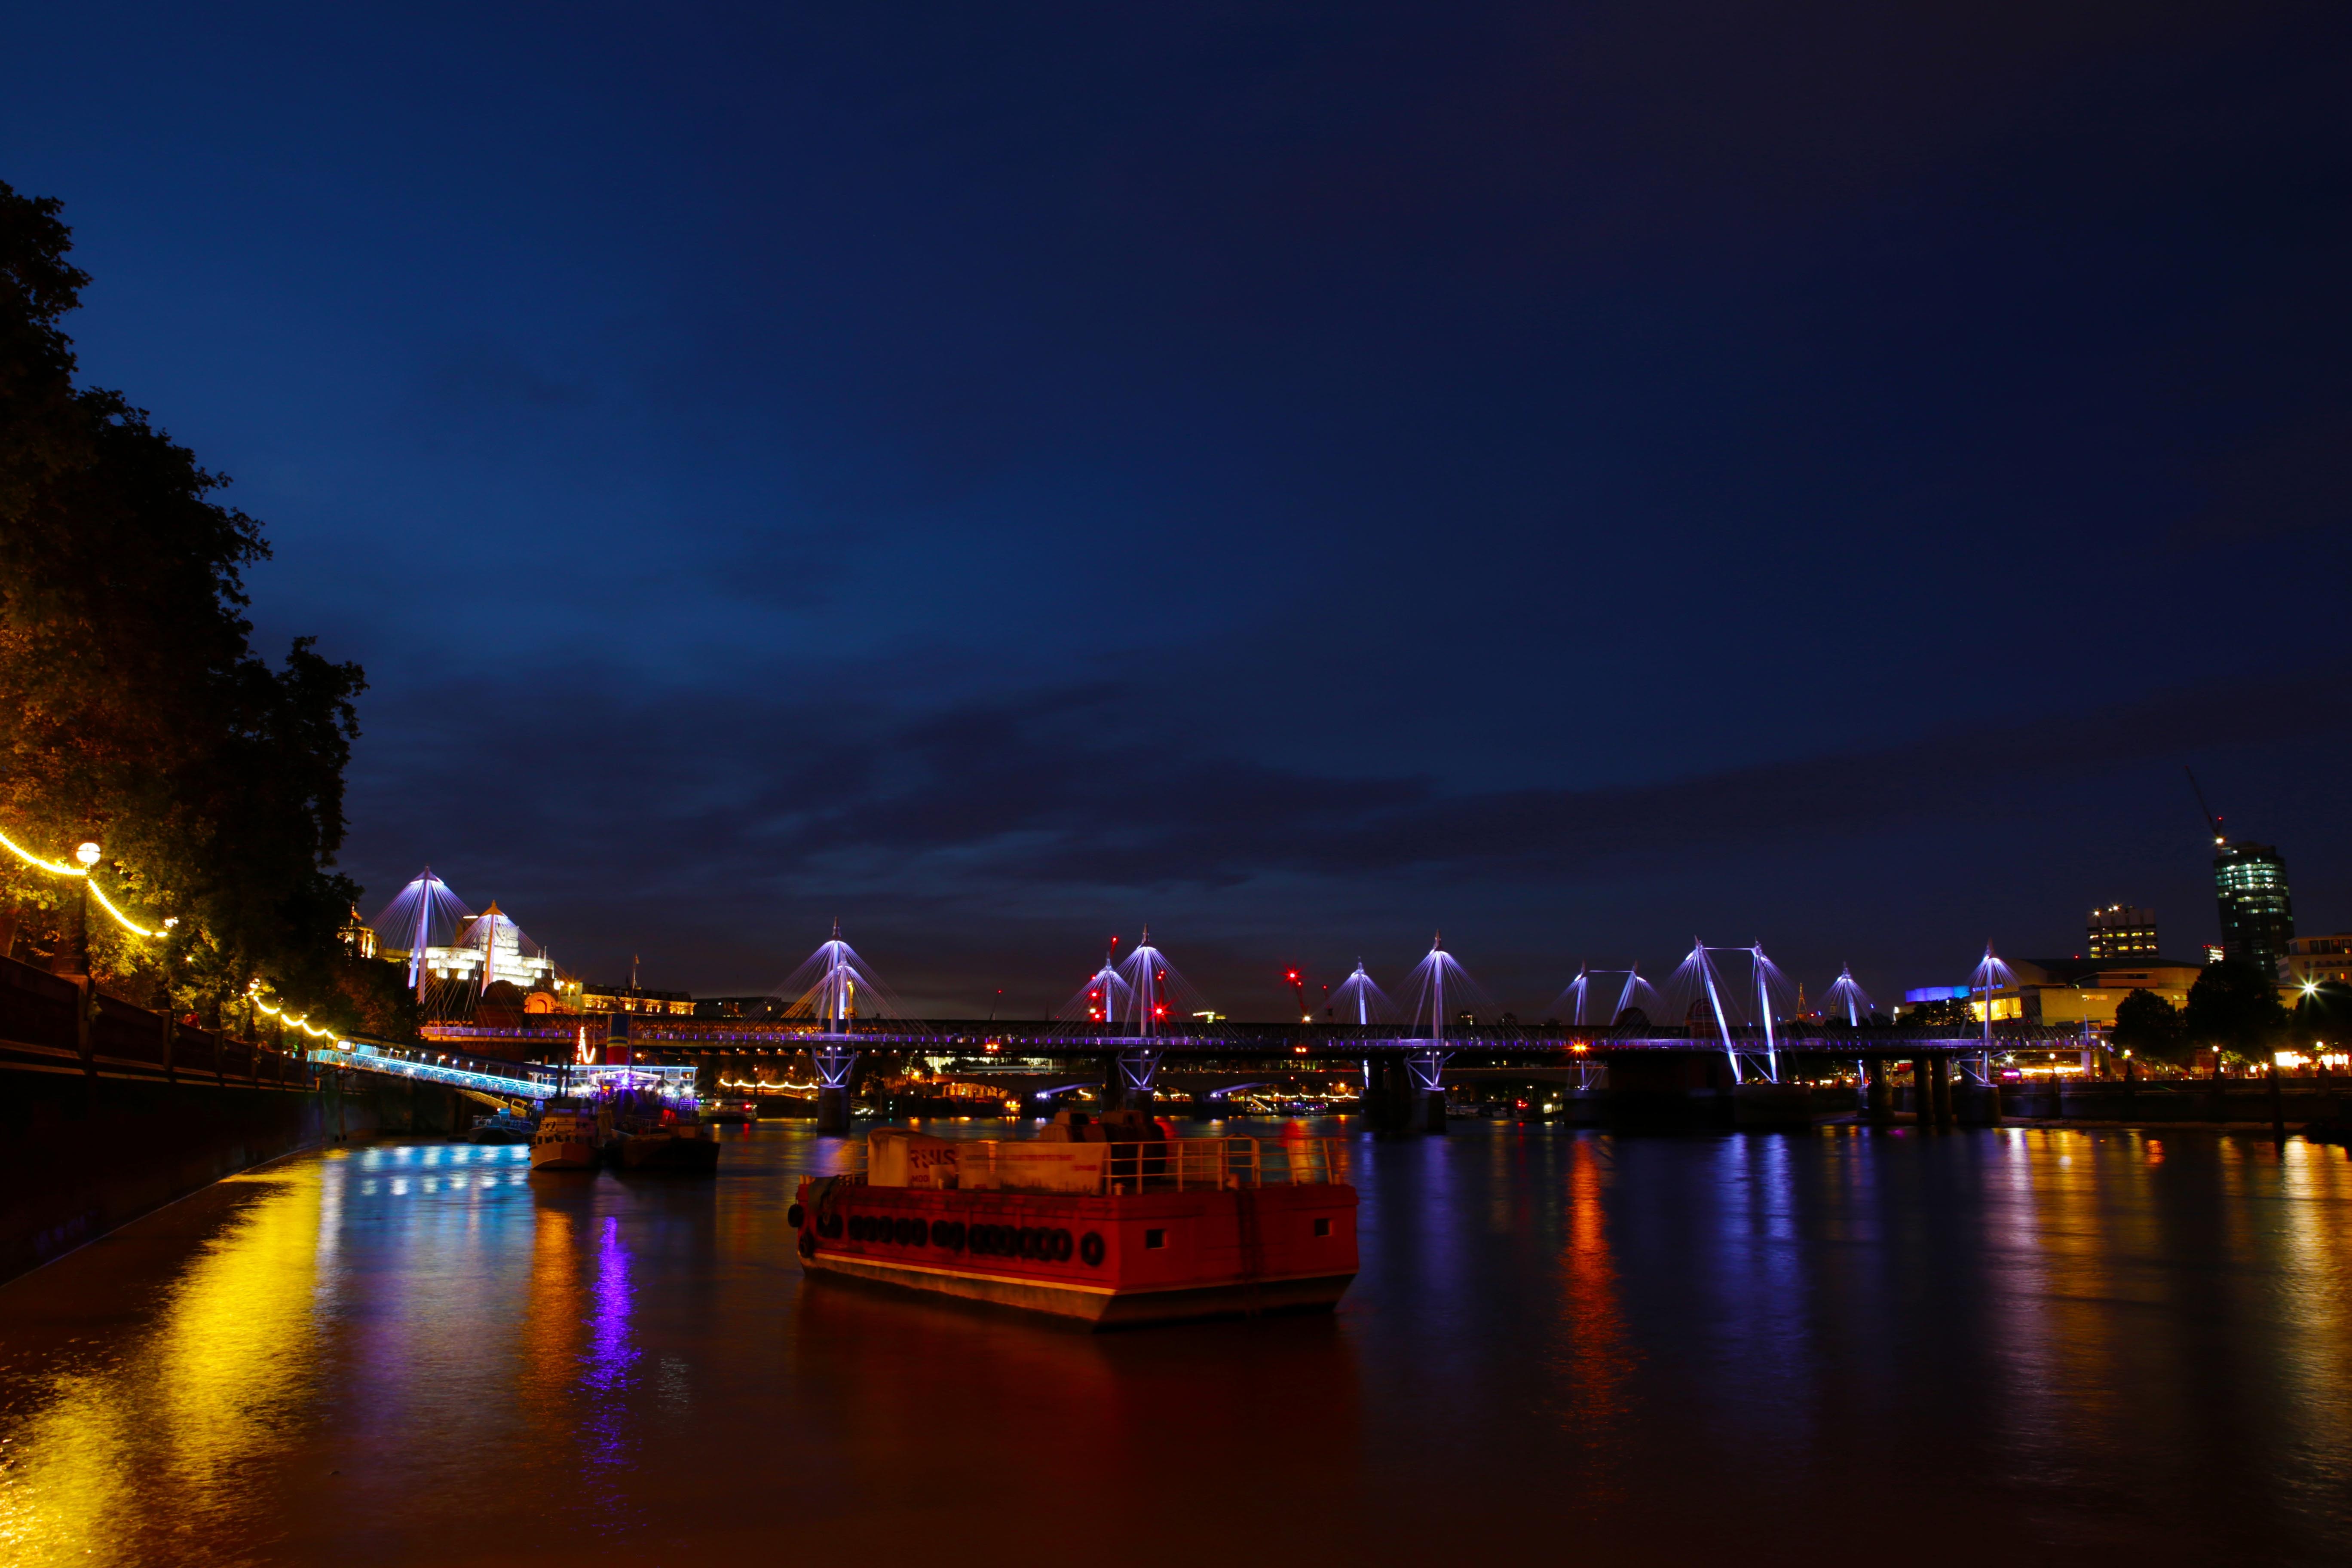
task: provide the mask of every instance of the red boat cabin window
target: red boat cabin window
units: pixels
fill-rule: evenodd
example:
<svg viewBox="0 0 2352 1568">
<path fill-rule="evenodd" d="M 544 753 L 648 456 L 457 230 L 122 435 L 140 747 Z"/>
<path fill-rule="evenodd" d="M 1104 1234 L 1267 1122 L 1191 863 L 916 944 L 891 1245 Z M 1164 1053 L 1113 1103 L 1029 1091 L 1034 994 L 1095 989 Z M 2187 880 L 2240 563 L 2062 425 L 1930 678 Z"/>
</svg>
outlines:
<svg viewBox="0 0 2352 1568">
<path fill-rule="evenodd" d="M 1331 1233 L 1331 1220 L 1328 1217 L 1318 1217 L 1313 1221 L 1313 1235 L 1317 1237 L 1328 1237 Z"/>
<path fill-rule="evenodd" d="M 1147 1249 L 1160 1249 L 1166 1247 L 1166 1233 L 1164 1229 L 1151 1228 L 1145 1231 L 1144 1245 Z"/>
</svg>

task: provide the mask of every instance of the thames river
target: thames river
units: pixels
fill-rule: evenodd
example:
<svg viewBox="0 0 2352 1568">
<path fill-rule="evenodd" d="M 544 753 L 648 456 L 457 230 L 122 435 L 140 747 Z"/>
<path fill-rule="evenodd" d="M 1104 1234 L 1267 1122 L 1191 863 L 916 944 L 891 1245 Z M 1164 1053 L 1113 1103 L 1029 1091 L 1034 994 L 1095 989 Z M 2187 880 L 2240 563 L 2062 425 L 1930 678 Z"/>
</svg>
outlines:
<svg viewBox="0 0 2352 1568">
<path fill-rule="evenodd" d="M 2341 1150 L 2190 1133 L 2007 1130 L 1639 1138 L 1495 1124 L 1380 1142 L 1333 1122 L 1352 1142 L 1363 1271 L 1337 1314 L 1087 1334 L 801 1276 L 784 1215 L 794 1173 L 839 1165 L 842 1145 L 783 1125 L 732 1131 L 715 1182 L 528 1173 L 523 1150 L 389 1142 L 300 1157 L 218 1185 L 0 1290 L 0 1560 L 11 1563 L 1006 1563 L 1931 1561 L 2341 1563 L 2352 1558 L 2352 1169 Z"/>
</svg>

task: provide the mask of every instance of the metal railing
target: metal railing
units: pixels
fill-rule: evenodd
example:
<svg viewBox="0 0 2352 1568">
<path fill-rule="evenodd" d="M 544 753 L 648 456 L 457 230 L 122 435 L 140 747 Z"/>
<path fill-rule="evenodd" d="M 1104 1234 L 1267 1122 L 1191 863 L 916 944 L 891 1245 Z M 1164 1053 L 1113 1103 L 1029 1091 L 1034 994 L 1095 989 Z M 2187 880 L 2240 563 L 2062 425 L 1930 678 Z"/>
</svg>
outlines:
<svg viewBox="0 0 2352 1568">
<path fill-rule="evenodd" d="M 1339 1183 L 1346 1180 L 1345 1141 L 1331 1139 L 1269 1140 L 1233 1137 L 1110 1143 L 1104 1165 L 1101 1191 L 1108 1195 Z"/>
<path fill-rule="evenodd" d="M 1211 1192 L 1236 1187 L 1298 1187 L 1308 1183 L 1338 1183 L 1345 1178 L 1345 1143 L 1337 1138 L 1171 1138 L 1146 1142 L 1113 1142 L 1103 1163 L 1103 1192 L 1116 1197 L 1140 1192 Z"/>
<path fill-rule="evenodd" d="M 1339 1139 L 1258 1140 L 1244 1136 L 1118 1142 L 1100 1145 L 1106 1152 L 1095 1195 L 1132 1195 L 1142 1193 L 1228 1190 L 1269 1186 L 1341 1184 L 1348 1180 L 1347 1141 Z M 862 1139 L 844 1144 L 842 1167 L 827 1173 L 841 1178 L 845 1186 L 861 1186 L 868 1184 L 868 1144 Z M 960 1146 L 994 1151 L 1002 1140 L 971 1140 Z M 1016 1187 L 977 1189 L 1047 1195 L 1045 1190 Z"/>
</svg>

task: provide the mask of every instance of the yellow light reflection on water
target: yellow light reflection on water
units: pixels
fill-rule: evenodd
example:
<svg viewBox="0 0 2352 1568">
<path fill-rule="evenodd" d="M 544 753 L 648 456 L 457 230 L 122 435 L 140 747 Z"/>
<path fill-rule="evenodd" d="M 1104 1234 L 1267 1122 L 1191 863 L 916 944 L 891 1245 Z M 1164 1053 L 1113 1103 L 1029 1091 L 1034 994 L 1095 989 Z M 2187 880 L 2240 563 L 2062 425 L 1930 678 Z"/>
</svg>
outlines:
<svg viewBox="0 0 2352 1568">
<path fill-rule="evenodd" d="M 208 1557 L 230 1541 L 262 1539 L 272 1501 L 255 1479 L 302 1443 L 314 1363 L 321 1189 L 320 1163 L 303 1161 L 277 1172 L 231 1178 L 230 1188 L 259 1188 L 201 1248 L 141 1326 L 125 1337 L 99 1332 L 77 1337 L 53 1352 L 53 1364 L 11 1403 L 30 1412 L 8 1434 L 5 1468 L 0 1470 L 0 1560 L 14 1564 L 137 1563 L 185 1555 L 191 1542 Z M 97 1258 L 68 1258 L 54 1268 L 97 1266 Z M 170 1499 L 169 1508 L 148 1507 L 149 1494 Z"/>
</svg>

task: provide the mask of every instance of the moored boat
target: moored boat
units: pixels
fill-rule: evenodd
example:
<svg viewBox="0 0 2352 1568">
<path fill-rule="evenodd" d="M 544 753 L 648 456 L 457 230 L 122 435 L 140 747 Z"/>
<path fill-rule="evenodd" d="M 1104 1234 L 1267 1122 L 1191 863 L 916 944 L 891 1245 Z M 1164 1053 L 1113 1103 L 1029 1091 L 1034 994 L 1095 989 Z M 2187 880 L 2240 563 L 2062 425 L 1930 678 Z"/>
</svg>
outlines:
<svg viewBox="0 0 2352 1568">
<path fill-rule="evenodd" d="M 534 1173 L 543 1170 L 593 1170 L 599 1162 L 600 1140 L 596 1118 L 588 1109 L 571 1100 L 561 1099 L 549 1101 L 538 1122 L 531 1143 L 530 1166 Z"/>
<path fill-rule="evenodd" d="M 477 1122 L 462 1135 L 466 1141 L 476 1145 L 514 1144 L 530 1142 L 536 1133 L 536 1121 L 509 1109 L 501 1109 L 494 1114 Z"/>
<path fill-rule="evenodd" d="M 1095 1120 L 1066 1111 L 1036 1141 L 950 1141 L 886 1128 L 872 1133 L 866 1173 L 803 1179 L 790 1215 L 805 1270 L 1018 1308 L 1104 1327 L 1273 1311 L 1331 1309 L 1357 1273 L 1356 1192 L 1343 1179 L 1344 1144 L 1320 1139 L 1176 1138 L 1165 1125 L 1131 1112 Z"/>
<path fill-rule="evenodd" d="M 679 1122 L 665 1126 L 618 1133 L 610 1145 L 615 1163 L 623 1170 L 699 1174 L 715 1173 L 721 1147 L 706 1128 L 694 1123 Z"/>
</svg>

